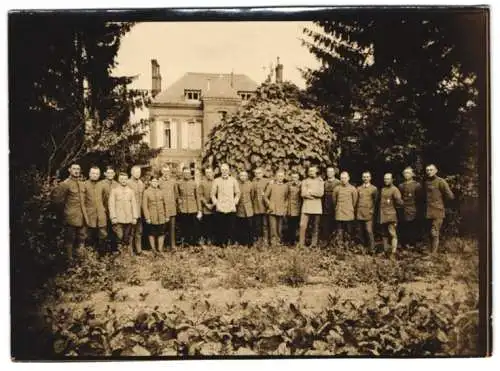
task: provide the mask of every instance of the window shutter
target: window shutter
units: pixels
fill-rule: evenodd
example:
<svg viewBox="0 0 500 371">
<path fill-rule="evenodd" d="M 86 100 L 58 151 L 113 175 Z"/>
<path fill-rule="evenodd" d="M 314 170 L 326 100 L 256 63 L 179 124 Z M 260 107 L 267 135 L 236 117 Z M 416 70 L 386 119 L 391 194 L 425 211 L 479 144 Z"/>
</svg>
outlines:
<svg viewBox="0 0 500 371">
<path fill-rule="evenodd" d="M 174 120 L 172 120 L 170 125 L 171 137 L 171 148 L 176 150 L 178 142 L 177 128 L 178 122 Z"/>
</svg>

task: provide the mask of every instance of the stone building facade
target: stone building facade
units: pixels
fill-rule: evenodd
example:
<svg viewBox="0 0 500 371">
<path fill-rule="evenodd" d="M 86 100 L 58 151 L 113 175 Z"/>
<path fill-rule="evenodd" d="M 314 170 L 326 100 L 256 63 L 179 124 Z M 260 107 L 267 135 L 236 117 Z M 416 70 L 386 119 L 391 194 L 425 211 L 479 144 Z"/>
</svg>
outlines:
<svg viewBox="0 0 500 371">
<path fill-rule="evenodd" d="M 160 66 L 156 60 L 152 60 L 152 89 L 153 101 L 148 107 L 150 120 L 149 139 L 150 147 L 162 149 L 158 157 L 152 160 L 152 167 L 158 169 L 164 164 L 168 164 L 175 169 L 189 166 L 199 170 L 202 149 L 209 132 L 226 115 L 236 112 L 254 93 L 258 84 L 244 74 L 237 74 L 231 73 L 221 74 L 188 72 L 165 90 L 161 92 L 161 81 Z"/>
</svg>

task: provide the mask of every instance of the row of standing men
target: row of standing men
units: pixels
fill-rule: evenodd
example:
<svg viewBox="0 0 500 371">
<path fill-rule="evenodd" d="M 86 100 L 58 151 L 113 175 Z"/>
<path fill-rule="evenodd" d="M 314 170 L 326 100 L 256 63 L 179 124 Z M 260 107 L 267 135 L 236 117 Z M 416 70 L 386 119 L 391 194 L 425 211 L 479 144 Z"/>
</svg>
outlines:
<svg viewBox="0 0 500 371">
<path fill-rule="evenodd" d="M 197 184 L 193 179 L 190 168 L 183 169 L 181 181 L 174 178 L 168 165 L 161 169 L 161 177 L 152 177 L 147 188 L 141 179 L 141 167 L 133 166 L 130 177 L 125 173 L 119 173 L 117 182 L 114 169 L 108 166 L 101 181 L 99 167 L 91 167 L 87 181 L 81 181 L 81 167 L 73 163 L 69 169 L 70 176 L 55 188 L 53 202 L 61 208 L 65 226 L 64 243 L 69 259 L 73 257 L 74 247 L 87 244 L 102 252 L 113 250 L 142 254 L 142 233 L 147 234 L 153 252 L 162 253 L 166 244 L 175 248 L 177 224 L 183 245 L 196 245 L 200 242 L 222 246 L 233 243 L 250 246 L 254 243 L 280 243 L 297 244 L 305 246 L 306 234 L 310 226 L 312 247 L 318 245 L 320 231 L 324 242 L 328 241 L 335 229 L 343 236 L 352 236 L 355 225 L 360 226 L 363 242 L 371 249 L 375 249 L 374 222 L 379 222 L 385 250 L 394 253 L 398 245 L 398 230 L 402 233 L 405 246 L 416 245 L 419 218 L 427 220 L 433 252 L 438 250 L 439 234 L 445 214 L 445 201 L 455 198 L 446 180 L 437 176 L 437 168 L 432 164 L 426 167 L 426 179 L 423 186 L 414 180 L 413 170 L 407 167 L 403 173 L 405 181 L 396 188 L 390 173 L 384 175 L 384 185 L 379 191 L 371 182 L 371 173 L 362 173 L 362 185 L 355 187 L 350 184 L 349 174 L 345 171 L 340 174 L 340 179 L 335 178 L 335 168 L 327 168 L 326 181 L 319 177 L 317 167 L 309 167 L 307 178 L 301 181 L 298 173 L 292 171 L 290 181 L 285 182 L 285 172 L 279 169 L 272 180 L 265 178 L 262 168 L 254 169 L 254 179 L 250 181 L 247 171 L 240 171 L 237 179 L 233 177 L 227 164 L 220 165 L 221 175 L 215 179 L 212 168 L 204 169 L 204 178 Z"/>
</svg>

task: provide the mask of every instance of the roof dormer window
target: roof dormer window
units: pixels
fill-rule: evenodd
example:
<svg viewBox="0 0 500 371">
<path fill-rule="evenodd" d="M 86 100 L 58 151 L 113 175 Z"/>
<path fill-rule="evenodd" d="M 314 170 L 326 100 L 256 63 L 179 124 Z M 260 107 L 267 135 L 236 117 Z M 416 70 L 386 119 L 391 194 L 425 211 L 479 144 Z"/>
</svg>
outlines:
<svg viewBox="0 0 500 371">
<path fill-rule="evenodd" d="M 253 95 L 253 92 L 245 91 L 238 91 L 238 94 L 242 100 L 242 102 L 245 102 L 251 99 Z"/>
<path fill-rule="evenodd" d="M 191 101 L 199 101 L 201 98 L 201 90 L 187 90 L 187 88 L 184 92 L 184 96 L 186 100 Z"/>
</svg>

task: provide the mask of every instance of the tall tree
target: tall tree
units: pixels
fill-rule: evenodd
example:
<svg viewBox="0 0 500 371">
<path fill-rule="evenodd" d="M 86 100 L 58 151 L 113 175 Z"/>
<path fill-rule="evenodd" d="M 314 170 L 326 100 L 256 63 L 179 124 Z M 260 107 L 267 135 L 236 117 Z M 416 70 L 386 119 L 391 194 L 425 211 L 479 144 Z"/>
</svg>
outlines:
<svg viewBox="0 0 500 371">
<path fill-rule="evenodd" d="M 342 150 L 340 165 L 359 171 L 368 166 L 377 171 L 392 170 L 399 172 L 406 164 L 420 165 L 424 162 L 436 162 L 445 173 L 461 173 L 472 170 L 470 158 L 477 158 L 477 125 L 483 119 L 480 115 L 481 92 L 485 79 L 481 56 L 485 56 L 485 45 L 477 40 L 486 40 L 486 20 L 464 12 L 410 12 L 406 10 L 377 12 L 372 11 L 348 12 L 340 14 L 333 20 L 318 21 L 314 26 L 305 30 L 304 44 L 323 64 L 318 70 L 304 70 L 309 92 L 325 118 L 338 132 Z"/>
<path fill-rule="evenodd" d="M 141 144 L 145 122 L 132 123 L 130 118 L 135 109 L 141 108 L 148 100 L 147 93 L 127 88 L 134 78 L 126 76 L 118 77 L 112 75 L 121 39 L 134 24 L 123 22 L 114 22 L 65 16 L 37 14 L 21 20 L 20 15 L 12 15 L 9 23 L 11 40 L 10 45 L 11 131 L 12 155 L 11 159 L 14 167 L 24 168 L 32 166 L 51 177 L 58 170 L 67 167 L 71 161 L 100 158 L 110 162 L 128 161 L 122 165 L 128 165 L 133 157 L 141 157 L 144 162 L 156 153 Z"/>
</svg>

